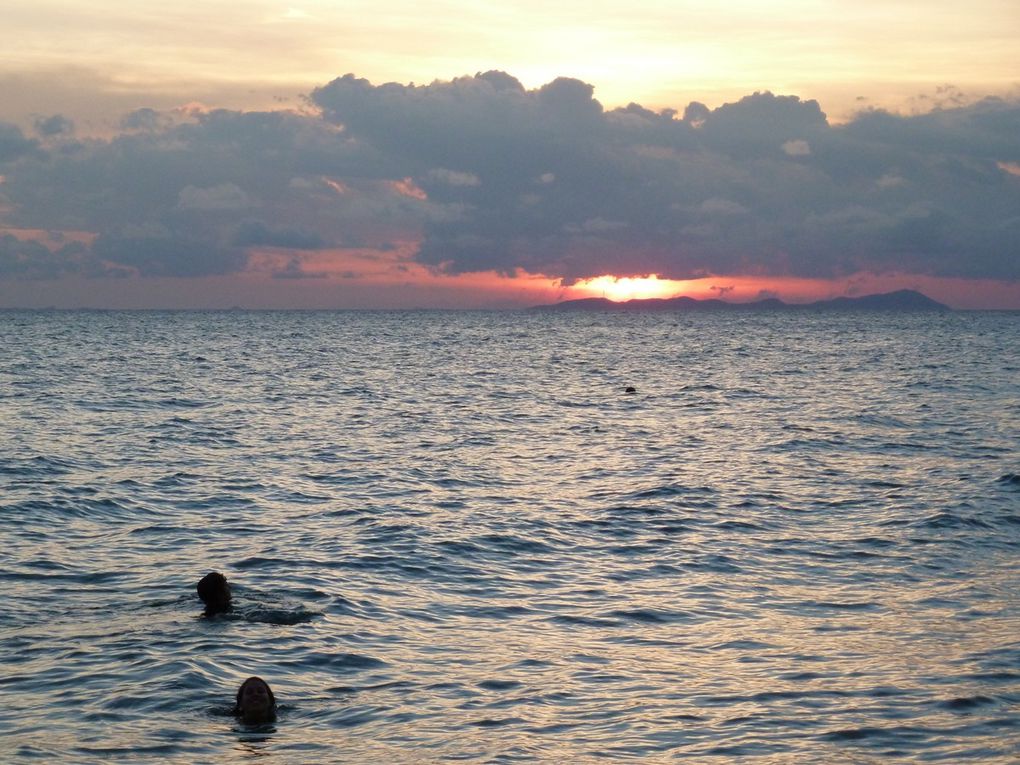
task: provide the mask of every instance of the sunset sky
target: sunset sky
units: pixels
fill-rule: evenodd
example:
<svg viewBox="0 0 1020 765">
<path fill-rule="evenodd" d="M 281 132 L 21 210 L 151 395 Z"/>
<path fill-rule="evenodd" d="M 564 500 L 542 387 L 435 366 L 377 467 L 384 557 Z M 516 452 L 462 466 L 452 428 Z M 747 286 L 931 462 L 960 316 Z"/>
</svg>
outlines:
<svg viewBox="0 0 1020 765">
<path fill-rule="evenodd" d="M 0 307 L 263 307 L 272 308 L 515 307 L 599 294 L 615 299 L 680 294 L 743 301 L 774 295 L 791 302 L 912 287 L 958 308 L 1020 308 L 1020 8 L 1014 0 L 955 1 L 789 0 L 711 4 L 666 0 L 605 3 L 369 2 L 133 3 L 5 0 L 0 65 Z"/>
</svg>

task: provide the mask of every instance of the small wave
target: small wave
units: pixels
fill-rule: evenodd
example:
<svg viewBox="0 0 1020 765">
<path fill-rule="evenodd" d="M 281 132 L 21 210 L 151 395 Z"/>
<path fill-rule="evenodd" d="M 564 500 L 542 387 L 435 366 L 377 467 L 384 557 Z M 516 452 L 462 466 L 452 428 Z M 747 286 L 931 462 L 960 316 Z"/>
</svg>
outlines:
<svg viewBox="0 0 1020 765">
<path fill-rule="evenodd" d="M 781 426 L 781 430 L 787 431 L 804 432 L 815 432 L 815 428 L 798 424 L 787 423 Z"/>
<path fill-rule="evenodd" d="M 632 544 L 628 545 L 615 545 L 607 548 L 606 552 L 614 556 L 631 557 L 639 557 L 649 555 L 654 555 L 661 552 L 661 546 L 657 544 Z M 619 575 L 623 579 L 629 578 L 629 574 Z"/>
<path fill-rule="evenodd" d="M 903 488 L 907 485 L 897 482 L 879 479 L 865 482 L 865 485 L 872 488 L 883 489 L 899 489 Z"/>
<path fill-rule="evenodd" d="M 479 537 L 479 540 L 485 542 L 502 551 L 516 553 L 520 552 L 539 553 L 547 553 L 552 552 L 552 548 L 548 545 L 540 541 L 527 539 L 519 536 L 498 534 L 492 534 Z"/>
<path fill-rule="evenodd" d="M 74 470 L 78 466 L 72 461 L 44 455 L 38 455 L 30 458 L 10 459 L 0 459 L 0 475 L 38 477 L 66 475 Z"/>
<path fill-rule="evenodd" d="M 526 723 L 524 719 L 516 717 L 498 719 L 492 718 L 487 718 L 480 720 L 470 722 L 467 724 L 475 727 L 488 728 L 504 727 L 510 725 L 516 725 Z"/>
<path fill-rule="evenodd" d="M 740 388 L 727 391 L 728 398 L 746 399 L 750 398 L 755 399 L 769 399 L 773 397 L 771 395 L 763 391 L 746 388 Z"/>
<path fill-rule="evenodd" d="M 619 609 L 608 612 L 606 616 L 626 621 L 650 625 L 661 625 L 693 621 L 694 617 L 690 614 L 685 612 L 675 612 L 646 608 L 638 609 Z"/>
<path fill-rule="evenodd" d="M 873 737 L 882 733 L 881 729 L 875 728 L 853 728 L 851 729 L 843 729 L 828 732 L 822 736 L 824 740 L 832 742 L 857 741 Z"/>
<path fill-rule="evenodd" d="M 194 399 L 190 399 L 177 397 L 169 397 L 156 402 L 158 406 L 166 408 L 185 408 L 189 409 L 200 408 L 210 405 L 208 401 L 202 401 Z"/>
<path fill-rule="evenodd" d="M 309 622 L 322 615 L 321 612 L 304 609 L 286 609 L 264 608 L 259 607 L 241 612 L 244 620 L 253 623 L 261 623 L 285 626 L 289 626 Z"/>
<path fill-rule="evenodd" d="M 51 501 L 39 500 L 29 500 L 4 508 L 8 518 L 22 516 L 36 520 L 51 518 L 65 519 L 70 518 L 94 521 L 101 519 L 135 519 L 147 512 L 130 503 L 125 505 L 109 498 L 97 499 L 80 499 L 73 501 L 62 499 L 55 499 Z"/>
<path fill-rule="evenodd" d="M 579 626 L 603 628 L 616 628 L 624 625 L 621 621 L 594 617 L 569 615 L 557 615 L 548 620 L 560 624 L 570 626 Z"/>
<path fill-rule="evenodd" d="M 352 695 L 365 692 L 414 687 L 414 683 L 407 681 L 389 681 L 387 682 L 370 684 L 361 686 L 349 685 L 334 686 L 327 689 L 327 692 L 334 694 Z"/>
<path fill-rule="evenodd" d="M 580 723 L 557 723 L 548 725 L 536 727 L 524 728 L 526 733 L 539 735 L 554 735 L 564 733 L 579 727 Z"/>
<path fill-rule="evenodd" d="M 335 654 L 316 652 L 305 654 L 299 659 L 287 662 L 281 662 L 286 666 L 291 666 L 300 668 L 315 667 L 327 667 L 333 671 L 346 672 L 355 672 L 367 669 L 379 669 L 388 666 L 386 662 L 369 656 L 352 653 L 341 653 Z"/>
<path fill-rule="evenodd" d="M 854 601 L 841 602 L 837 601 L 820 601 L 808 600 L 792 604 L 797 608 L 803 608 L 813 610 L 859 611 L 871 611 L 878 610 L 882 608 L 881 604 L 873 601 L 862 601 L 858 602 Z"/>
<path fill-rule="evenodd" d="M 128 746 L 118 747 L 114 746 L 106 747 L 94 747 L 82 745 L 75 746 L 74 751 L 87 755 L 99 757 L 105 759 L 121 759 L 126 756 L 133 759 L 145 756 L 152 757 L 167 757 L 180 753 L 181 747 L 176 744 L 142 745 L 133 744 Z"/>
<path fill-rule="evenodd" d="M 518 605 L 510 605 L 508 606 L 489 606 L 466 609 L 465 614 L 474 618 L 487 619 L 508 619 L 526 615 L 533 613 L 531 609 Z"/>
<path fill-rule="evenodd" d="M 279 565 L 288 565 L 290 561 L 280 558 L 276 558 L 253 556 L 242 560 L 234 565 L 241 570 L 254 569 L 268 567 Z"/>
<path fill-rule="evenodd" d="M 716 651 L 724 650 L 755 651 L 770 650 L 776 647 L 774 645 L 754 640 L 743 639 L 729 641 L 711 646 L 709 650 Z"/>
<path fill-rule="evenodd" d="M 913 427 L 913 426 L 897 418 L 886 415 L 872 415 L 867 414 L 856 417 L 857 422 L 867 424 L 893 428 L 906 429 Z"/>
<path fill-rule="evenodd" d="M 692 487 L 681 485 L 669 484 L 644 490 L 628 495 L 628 499 L 647 499 L 664 498 L 694 494 L 696 495 L 715 494 L 715 490 L 708 487 Z"/>
<path fill-rule="evenodd" d="M 741 569 L 736 560 L 728 556 L 721 554 L 711 554 L 699 558 L 691 562 L 684 564 L 684 568 L 697 571 L 707 571 L 715 573 L 723 573 L 732 574 L 739 573 Z"/>
<path fill-rule="evenodd" d="M 971 517 L 965 517 L 949 511 L 945 511 L 931 515 L 918 521 L 917 525 L 922 528 L 937 529 L 971 528 L 988 529 L 992 528 L 992 525 L 982 520 Z"/>
<path fill-rule="evenodd" d="M 846 441 L 841 438 L 836 437 L 832 438 L 794 438 L 760 447 L 760 451 L 771 453 L 776 452 L 784 453 L 789 452 L 797 452 L 807 450 L 827 450 L 835 448 L 842 449 L 846 447 Z"/>
<path fill-rule="evenodd" d="M 154 486 L 159 487 L 175 486 L 184 485 L 190 482 L 199 481 L 204 477 L 201 475 L 182 471 L 178 471 L 170 475 L 164 476 L 158 479 L 154 482 Z"/>
<path fill-rule="evenodd" d="M 979 708 L 992 705 L 996 703 L 995 699 L 981 695 L 953 698 L 939 702 L 938 706 L 943 709 L 956 712 L 967 712 Z"/>
<path fill-rule="evenodd" d="M 713 528 L 721 530 L 763 531 L 765 530 L 765 527 L 759 524 L 747 521 L 731 520 L 727 520 L 713 524 Z"/>
<path fill-rule="evenodd" d="M 518 681 L 508 680 L 488 680 L 477 683 L 477 687 L 487 690 L 496 691 L 502 691 L 511 690 L 519 687 L 523 684 Z"/>
<path fill-rule="evenodd" d="M 973 673 L 962 676 L 966 679 L 981 682 L 991 681 L 992 682 L 1011 682 L 1020 680 L 1020 672 L 1008 671 L 1005 670 L 1001 671 L 997 671 Z"/>
</svg>

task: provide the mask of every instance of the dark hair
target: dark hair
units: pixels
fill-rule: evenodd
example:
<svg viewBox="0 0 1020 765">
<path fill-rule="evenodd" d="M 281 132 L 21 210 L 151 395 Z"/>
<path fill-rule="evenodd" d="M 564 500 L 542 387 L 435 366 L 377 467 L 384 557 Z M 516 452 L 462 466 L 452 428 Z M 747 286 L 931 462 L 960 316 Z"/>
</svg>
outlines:
<svg viewBox="0 0 1020 765">
<path fill-rule="evenodd" d="M 227 606 L 231 598 L 230 588 L 225 576 L 218 572 L 211 572 L 203 577 L 198 583 L 196 589 L 199 596 L 207 606 Z"/>
<path fill-rule="evenodd" d="M 262 683 L 266 688 L 270 703 L 270 710 L 275 711 L 276 705 L 275 696 L 271 688 L 267 682 L 258 676 L 251 676 L 244 681 L 239 687 L 236 695 L 234 712 L 238 714 L 241 710 L 241 700 L 244 689 L 251 683 L 256 682 Z"/>
</svg>

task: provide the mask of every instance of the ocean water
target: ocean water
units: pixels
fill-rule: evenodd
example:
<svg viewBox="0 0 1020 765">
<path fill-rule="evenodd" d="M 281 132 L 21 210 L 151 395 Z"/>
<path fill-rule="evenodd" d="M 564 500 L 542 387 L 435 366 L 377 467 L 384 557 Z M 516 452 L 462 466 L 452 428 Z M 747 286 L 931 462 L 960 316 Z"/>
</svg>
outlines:
<svg viewBox="0 0 1020 765">
<path fill-rule="evenodd" d="M 793 763 L 949 762 L 1017 763 L 1020 748 L 1020 314 L 582 314 L 431 312 L 0 312 L 0 758 L 2 762 L 563 763 L 646 761 Z M 275 723 L 246 727 L 230 715 L 233 692 L 252 673 L 269 680 L 281 705 Z M 209 570 L 223 570 L 236 588 L 231 614 L 204 618 L 193 585 Z"/>
</svg>

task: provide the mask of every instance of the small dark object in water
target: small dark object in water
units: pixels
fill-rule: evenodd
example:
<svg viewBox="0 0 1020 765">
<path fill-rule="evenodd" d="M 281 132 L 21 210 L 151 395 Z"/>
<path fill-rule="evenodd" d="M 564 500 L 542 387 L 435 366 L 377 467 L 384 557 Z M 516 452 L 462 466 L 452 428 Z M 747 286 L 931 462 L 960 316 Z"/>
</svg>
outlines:
<svg viewBox="0 0 1020 765">
<path fill-rule="evenodd" d="M 244 723 L 255 724 L 269 722 L 275 718 L 276 710 L 276 704 L 275 697 L 267 682 L 256 676 L 252 676 L 245 680 L 237 691 L 234 713 L 239 716 Z"/>
<path fill-rule="evenodd" d="M 627 386 L 625 389 L 625 393 L 629 394 L 633 394 L 637 392 L 635 387 L 631 386 Z"/>
<path fill-rule="evenodd" d="M 225 576 L 218 572 L 211 572 L 202 578 L 198 583 L 196 588 L 199 596 L 206 606 L 205 614 L 213 614 L 228 611 L 231 605 L 231 591 Z"/>
</svg>

